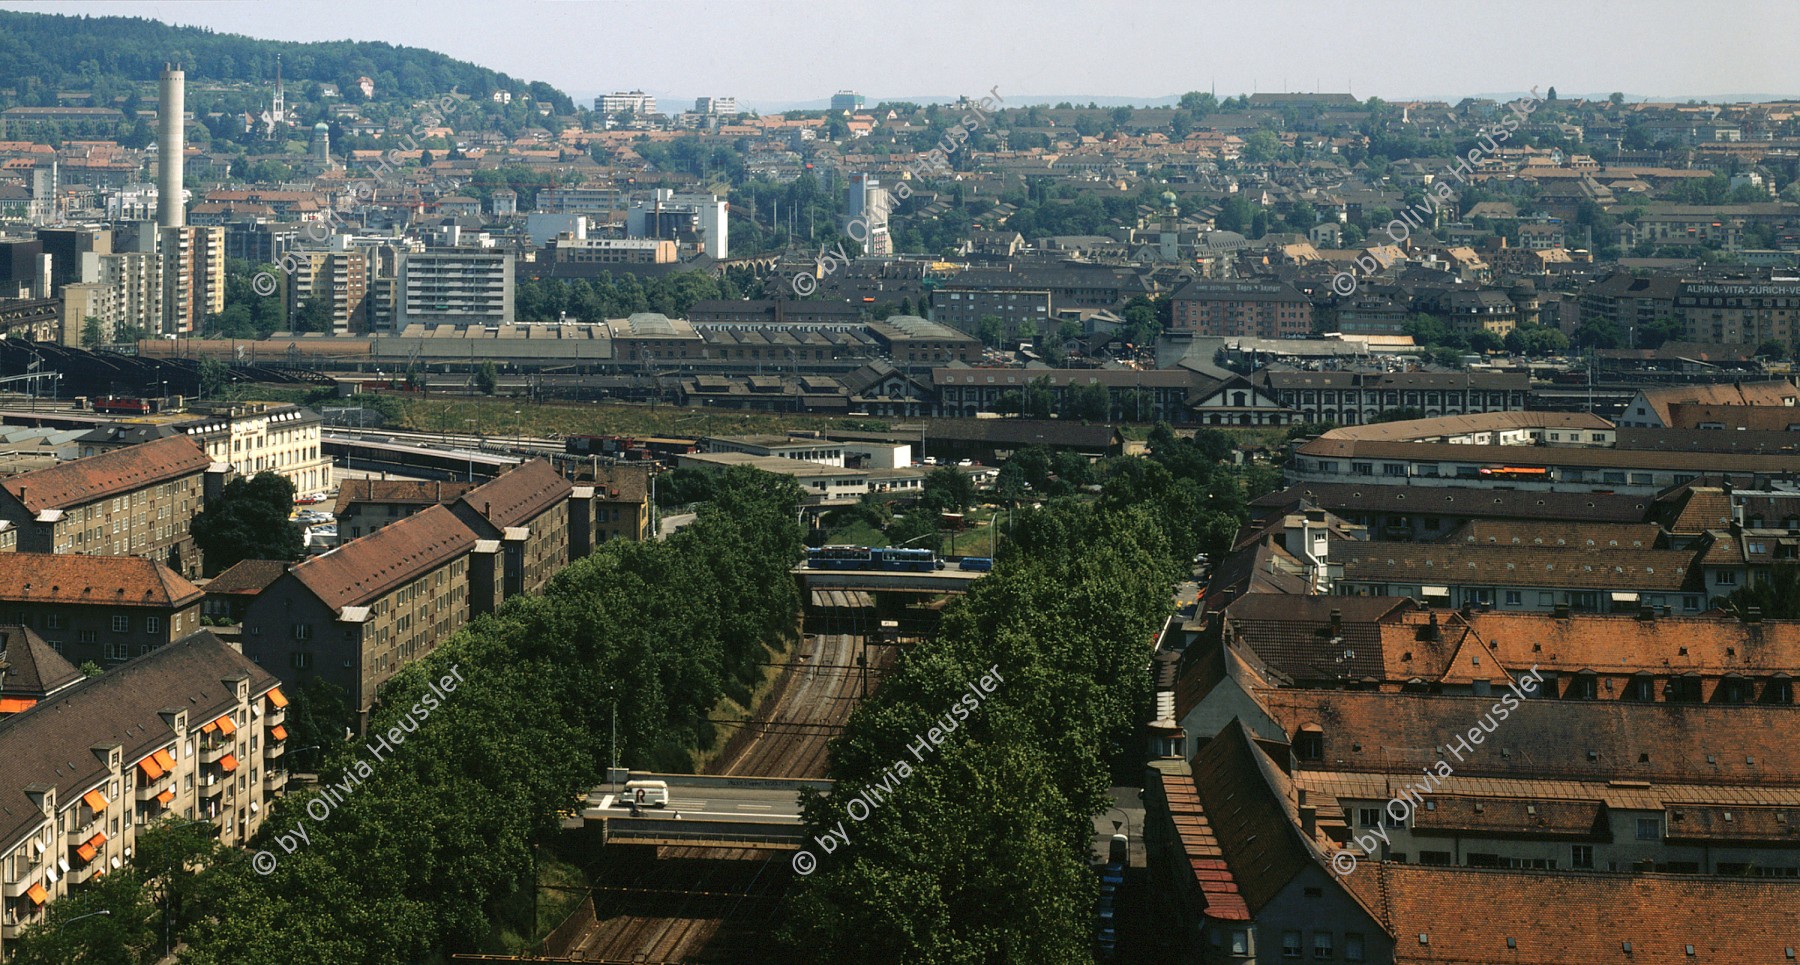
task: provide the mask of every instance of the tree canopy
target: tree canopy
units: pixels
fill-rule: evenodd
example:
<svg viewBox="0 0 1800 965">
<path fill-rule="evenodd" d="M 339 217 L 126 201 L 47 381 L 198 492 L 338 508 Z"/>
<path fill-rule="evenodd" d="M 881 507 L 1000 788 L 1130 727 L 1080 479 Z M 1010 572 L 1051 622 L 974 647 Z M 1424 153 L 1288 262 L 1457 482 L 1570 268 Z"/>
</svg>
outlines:
<svg viewBox="0 0 1800 965">
<path fill-rule="evenodd" d="M 219 497 L 208 501 L 204 509 L 194 517 L 190 528 L 195 542 L 202 552 L 208 574 L 215 574 L 246 559 L 297 560 L 304 554 L 304 543 L 298 526 L 288 518 L 293 508 L 294 488 L 286 478 L 273 472 L 265 471 L 247 479 L 240 477 L 228 482 Z"/>
</svg>

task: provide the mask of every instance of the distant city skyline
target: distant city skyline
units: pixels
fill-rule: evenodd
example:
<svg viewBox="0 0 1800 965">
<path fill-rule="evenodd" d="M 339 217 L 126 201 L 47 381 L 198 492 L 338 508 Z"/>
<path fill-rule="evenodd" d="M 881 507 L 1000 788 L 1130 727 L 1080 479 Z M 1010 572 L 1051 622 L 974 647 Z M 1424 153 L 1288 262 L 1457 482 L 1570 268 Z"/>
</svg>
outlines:
<svg viewBox="0 0 1800 965">
<path fill-rule="evenodd" d="M 1693 5 L 1665 0 L 1576 4 L 1532 0 L 1474 8 L 1411 1 L 1366 8 L 1311 0 L 1276 3 L 1143 1 L 1125 8 L 1085 2 L 1050 5 L 999 0 L 976 8 L 935 0 L 898 8 L 855 0 L 814 8 L 755 0 L 526 0 L 499 7 L 475 0 L 367 4 L 327 0 L 290 4 L 148 0 L 0 2 L 0 8 L 42 13 L 136 16 L 279 41 L 360 40 L 427 48 L 524 79 L 546 81 L 588 105 L 599 92 L 640 88 L 682 110 L 697 96 L 731 96 L 748 109 L 769 110 L 826 101 L 836 89 L 857 89 L 873 104 L 883 99 L 944 98 L 995 90 L 1014 102 L 1075 98 L 1143 103 L 1193 90 L 1216 90 L 1220 97 L 1262 91 L 1325 91 L 1393 99 L 1448 98 L 1557 87 L 1563 97 L 1619 91 L 1640 99 L 1800 96 L 1800 78 L 1791 66 L 1791 38 L 1800 34 L 1800 4 L 1753 1 L 1732 6 L 1730 16 L 1695 17 Z"/>
</svg>

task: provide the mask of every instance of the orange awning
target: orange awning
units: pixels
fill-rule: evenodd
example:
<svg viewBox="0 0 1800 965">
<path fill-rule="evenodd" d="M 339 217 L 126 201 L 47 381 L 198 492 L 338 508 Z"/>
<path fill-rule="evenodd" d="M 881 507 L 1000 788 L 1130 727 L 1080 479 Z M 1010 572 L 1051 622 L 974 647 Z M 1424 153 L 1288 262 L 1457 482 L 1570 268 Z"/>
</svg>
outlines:
<svg viewBox="0 0 1800 965">
<path fill-rule="evenodd" d="M 288 736 L 284 726 L 278 725 L 271 729 L 271 737 L 275 740 L 285 740 Z"/>
<path fill-rule="evenodd" d="M 43 905 L 47 900 L 47 892 L 41 884 L 34 884 L 27 890 L 27 895 L 35 905 Z"/>
<path fill-rule="evenodd" d="M 92 861 L 96 854 L 96 850 L 86 843 L 77 848 L 77 853 L 83 863 L 87 863 Z"/>
<path fill-rule="evenodd" d="M 157 781 L 166 773 L 152 755 L 138 762 L 137 766 L 143 771 L 146 781 L 151 782 Z"/>
<path fill-rule="evenodd" d="M 217 721 L 206 723 L 199 731 L 203 734 L 209 734 L 218 729 Z"/>
<path fill-rule="evenodd" d="M 174 790 L 166 790 L 155 796 L 158 803 L 166 807 L 174 797 Z"/>
<path fill-rule="evenodd" d="M 288 701 L 279 688 L 274 688 L 268 694 L 268 698 L 273 705 L 278 708 L 284 708 L 288 705 Z"/>
<path fill-rule="evenodd" d="M 228 772 L 234 771 L 237 767 L 239 762 L 234 755 L 228 754 L 221 759 L 220 764 L 223 771 Z"/>
<path fill-rule="evenodd" d="M 229 716 L 223 716 L 214 722 L 220 730 L 222 734 L 228 736 L 236 732 L 236 726 Z"/>
<path fill-rule="evenodd" d="M 17 713 L 31 708 L 37 701 L 31 698 L 17 697 L 0 698 L 0 714 Z"/>
<path fill-rule="evenodd" d="M 92 810 L 96 812 L 100 812 L 104 811 L 108 803 L 107 799 L 98 788 L 88 792 L 82 797 L 83 802 Z"/>
<path fill-rule="evenodd" d="M 91 847 L 97 848 L 104 844 L 107 840 L 107 835 L 103 832 L 96 832 L 85 844 Z"/>
<path fill-rule="evenodd" d="M 166 771 L 173 771 L 175 768 L 175 761 L 169 750 L 163 749 L 156 752 L 153 756 L 157 763 Z"/>
</svg>

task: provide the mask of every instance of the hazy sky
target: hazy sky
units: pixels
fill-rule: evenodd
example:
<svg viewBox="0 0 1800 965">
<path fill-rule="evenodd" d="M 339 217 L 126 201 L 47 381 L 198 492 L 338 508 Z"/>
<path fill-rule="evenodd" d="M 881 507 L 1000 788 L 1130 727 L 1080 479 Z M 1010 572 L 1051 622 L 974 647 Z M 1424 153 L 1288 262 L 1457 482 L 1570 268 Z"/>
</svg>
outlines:
<svg viewBox="0 0 1800 965">
<path fill-rule="evenodd" d="M 0 2 L 0 7 L 44 12 L 133 15 L 280 40 L 378 40 L 436 50 L 526 79 L 547 81 L 582 99 L 604 90 L 639 88 L 664 96 L 733 95 L 749 106 L 819 100 L 844 87 L 877 99 L 970 94 L 996 88 L 1002 97 L 1073 95 L 1154 97 L 1215 88 L 1221 96 L 1250 91 L 1321 90 L 1396 98 L 1516 92 L 1555 85 L 1564 96 L 1615 91 L 1662 97 L 1800 93 L 1800 3 L 1754 0 L 1715 7 L 1689 0 L 1515 0 L 1358 3 L 1324 0 L 1079 2 L 998 0 L 782 3 L 765 0 L 323 0 L 243 0 Z"/>
</svg>

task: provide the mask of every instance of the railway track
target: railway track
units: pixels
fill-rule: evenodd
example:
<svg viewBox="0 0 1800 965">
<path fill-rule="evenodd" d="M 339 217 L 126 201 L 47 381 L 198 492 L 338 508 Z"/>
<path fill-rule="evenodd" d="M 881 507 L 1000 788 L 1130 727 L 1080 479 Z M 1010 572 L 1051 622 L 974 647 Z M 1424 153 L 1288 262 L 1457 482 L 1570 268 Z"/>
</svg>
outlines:
<svg viewBox="0 0 1800 965">
<path fill-rule="evenodd" d="M 768 933 L 791 876 L 789 852 L 754 849 L 722 850 L 660 846 L 648 868 L 625 887 L 595 887 L 597 923 L 569 952 L 593 961 L 663 965 L 753 965 L 777 961 Z M 752 720 L 719 722 L 744 731 L 706 771 L 723 776 L 825 777 L 831 739 L 838 734 L 864 693 L 864 674 L 856 659 L 865 651 L 864 636 L 854 633 L 824 633 L 805 636 L 760 712 Z M 894 649 L 869 647 L 869 687 L 891 665 Z"/>
</svg>

